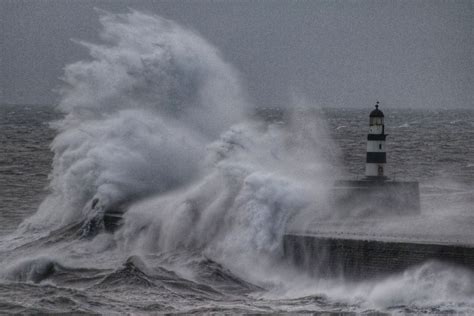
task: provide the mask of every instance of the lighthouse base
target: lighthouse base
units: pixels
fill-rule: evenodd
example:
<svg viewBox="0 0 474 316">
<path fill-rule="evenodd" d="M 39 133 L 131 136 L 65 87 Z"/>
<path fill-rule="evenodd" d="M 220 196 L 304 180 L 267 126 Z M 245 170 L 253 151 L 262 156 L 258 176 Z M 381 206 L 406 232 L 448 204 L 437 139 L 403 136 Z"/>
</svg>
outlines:
<svg viewBox="0 0 474 316">
<path fill-rule="evenodd" d="M 350 279 L 369 279 L 403 271 L 408 268 L 433 260 L 461 266 L 474 271 L 474 215 L 466 215 L 461 219 L 452 218 L 420 212 L 419 188 L 417 182 L 382 181 L 378 180 L 338 181 L 332 191 L 333 200 L 328 212 L 324 211 L 327 206 L 322 205 L 318 210 L 305 210 L 293 215 L 287 225 L 283 240 L 284 255 L 291 262 L 312 274 L 324 277 L 343 276 Z"/>
<path fill-rule="evenodd" d="M 340 215 L 347 216 L 379 215 L 388 214 L 399 215 L 416 214 L 420 213 L 420 199 L 419 186 L 418 182 L 393 181 L 383 177 L 368 177 L 362 180 L 342 180 L 336 182 L 332 191 L 332 201 L 333 207 Z"/>
</svg>

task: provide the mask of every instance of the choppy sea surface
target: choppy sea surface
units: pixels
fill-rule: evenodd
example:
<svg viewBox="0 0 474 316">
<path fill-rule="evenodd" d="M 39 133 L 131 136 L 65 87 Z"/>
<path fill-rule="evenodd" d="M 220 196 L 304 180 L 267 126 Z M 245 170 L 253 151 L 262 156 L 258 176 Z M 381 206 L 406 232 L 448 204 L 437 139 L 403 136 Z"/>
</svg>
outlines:
<svg viewBox="0 0 474 316">
<path fill-rule="evenodd" d="M 271 216 L 281 216 L 268 209 L 269 201 L 252 205 L 267 216 L 250 232 L 237 225 L 229 225 L 226 232 L 220 233 L 220 239 L 247 237 L 257 240 L 241 241 L 244 246 L 240 248 L 229 242 L 228 247 L 241 253 L 227 253 L 209 239 L 210 232 L 200 231 L 198 227 L 178 234 L 194 234 L 198 240 L 190 241 L 172 234 L 160 234 L 161 225 L 144 223 L 154 218 L 152 213 L 167 207 L 164 202 L 156 202 L 136 226 L 126 225 L 114 233 L 100 232 L 91 236 L 83 236 L 84 220 L 79 220 L 53 226 L 18 225 L 35 213 L 43 200 L 54 192 L 48 177 L 52 172 L 53 155 L 49 147 L 57 132 L 48 124 L 64 117 L 51 106 L 1 105 L 0 110 L 1 141 L 0 172 L 0 313 L 48 313 L 69 312 L 102 313 L 268 313 L 280 312 L 358 314 L 424 313 L 469 314 L 474 312 L 474 289 L 472 272 L 449 266 L 431 263 L 380 280 L 353 282 L 312 277 L 285 264 L 278 254 L 280 235 L 271 240 L 262 236 L 269 228 L 277 235 L 282 233 L 272 222 Z M 453 209 L 474 212 L 474 110 L 393 109 L 385 107 L 389 176 L 401 179 L 420 180 L 423 212 L 435 206 L 448 212 Z M 369 109 L 318 109 L 316 125 L 326 133 L 319 133 L 337 158 L 330 170 L 339 176 L 356 178 L 363 175 Z M 261 195 L 255 199 L 270 199 L 262 190 L 274 190 L 268 177 L 251 188 Z M 281 128 L 287 123 L 265 116 L 266 112 L 259 117 Z M 257 221 L 255 213 L 247 211 L 239 221 Z M 179 241 L 167 247 L 159 238 L 175 238 Z M 227 204 L 228 210 L 216 209 L 212 212 L 235 211 L 235 201 Z M 298 205 L 298 200 L 283 204 L 284 212 L 291 212 L 291 203 Z M 308 122 L 297 120 L 295 126 L 303 129 Z M 146 208 L 154 203 L 146 200 L 139 208 Z M 232 192 L 241 199 L 247 197 L 241 192 Z M 199 183 L 214 191 L 213 184 Z M 229 215 L 221 221 L 233 221 Z M 280 193 L 294 196 L 294 191 Z M 256 243 L 261 243 L 253 249 L 247 249 Z M 228 263 L 227 256 L 237 264 Z M 178 217 L 174 221 L 187 221 Z"/>
</svg>

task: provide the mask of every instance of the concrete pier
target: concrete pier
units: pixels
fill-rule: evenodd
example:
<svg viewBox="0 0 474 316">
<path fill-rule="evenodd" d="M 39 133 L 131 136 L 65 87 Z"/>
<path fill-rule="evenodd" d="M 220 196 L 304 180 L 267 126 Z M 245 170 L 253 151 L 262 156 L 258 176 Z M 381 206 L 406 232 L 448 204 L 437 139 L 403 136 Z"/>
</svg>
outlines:
<svg viewBox="0 0 474 316">
<path fill-rule="evenodd" d="M 294 264 L 315 275 L 326 277 L 333 277 L 342 276 L 349 279 L 368 279 L 380 277 L 403 271 L 408 268 L 431 260 L 435 260 L 464 267 L 474 270 L 474 246 L 460 244 L 456 245 L 431 243 L 399 241 L 387 241 L 360 239 L 330 238 L 310 235 L 286 234 L 283 242 L 285 255 Z"/>
</svg>

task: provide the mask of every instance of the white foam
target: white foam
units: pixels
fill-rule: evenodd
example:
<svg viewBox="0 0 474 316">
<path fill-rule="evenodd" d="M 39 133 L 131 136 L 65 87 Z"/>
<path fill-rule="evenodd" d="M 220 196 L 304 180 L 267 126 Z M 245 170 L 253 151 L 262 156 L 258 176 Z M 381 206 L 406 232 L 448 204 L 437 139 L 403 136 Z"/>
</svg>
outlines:
<svg viewBox="0 0 474 316">
<path fill-rule="evenodd" d="M 50 185 L 52 193 L 43 203 L 35 216 L 24 223 L 22 227 L 69 223 L 84 216 L 82 211 L 94 197 L 99 197 L 104 207 L 146 195 L 169 190 L 190 181 L 198 172 L 206 152 L 205 145 L 234 123 L 240 121 L 248 107 L 235 70 L 220 58 L 218 51 L 195 33 L 163 18 L 134 11 L 124 14 L 112 14 L 102 11 L 100 20 L 103 26 L 101 37 L 104 43 L 98 44 L 79 42 L 90 50 L 91 60 L 77 62 L 66 67 L 59 108 L 67 116 L 54 125 L 59 132 L 52 144 L 54 159 Z"/>
</svg>

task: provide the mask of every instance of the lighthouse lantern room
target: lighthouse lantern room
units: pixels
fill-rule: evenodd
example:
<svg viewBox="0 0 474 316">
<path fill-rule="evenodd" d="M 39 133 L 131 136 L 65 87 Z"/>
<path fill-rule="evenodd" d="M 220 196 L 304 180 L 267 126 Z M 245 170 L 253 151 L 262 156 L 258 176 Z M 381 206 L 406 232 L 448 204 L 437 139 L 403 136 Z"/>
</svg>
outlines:
<svg viewBox="0 0 474 316">
<path fill-rule="evenodd" d="M 379 107 L 379 102 L 377 101 L 374 110 L 370 113 L 369 130 L 367 141 L 366 170 L 365 174 L 367 178 L 374 179 L 385 179 L 385 168 L 386 160 L 385 143 L 386 135 L 384 131 L 384 115 L 382 111 L 378 109 Z"/>
</svg>

